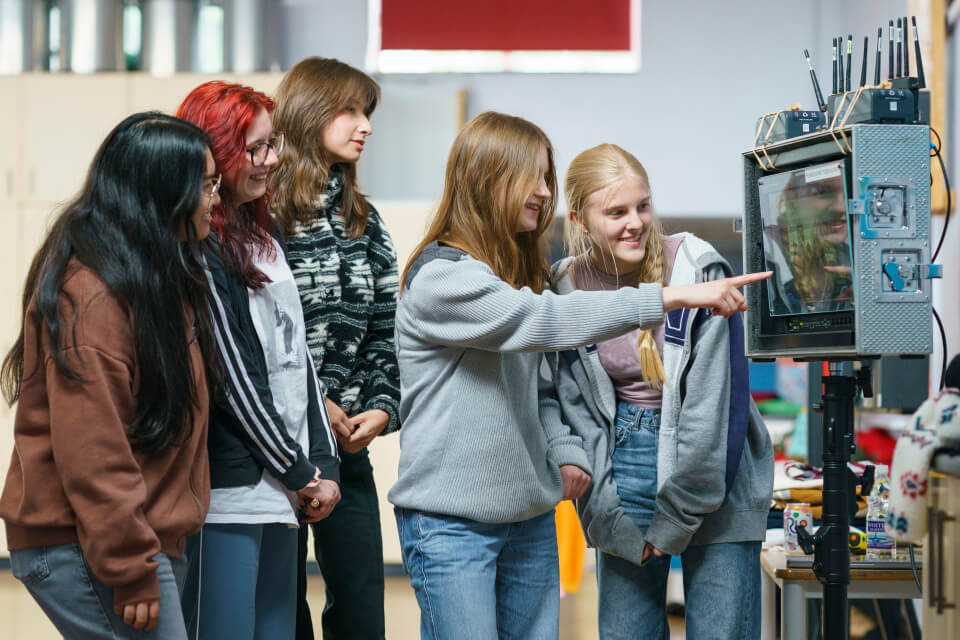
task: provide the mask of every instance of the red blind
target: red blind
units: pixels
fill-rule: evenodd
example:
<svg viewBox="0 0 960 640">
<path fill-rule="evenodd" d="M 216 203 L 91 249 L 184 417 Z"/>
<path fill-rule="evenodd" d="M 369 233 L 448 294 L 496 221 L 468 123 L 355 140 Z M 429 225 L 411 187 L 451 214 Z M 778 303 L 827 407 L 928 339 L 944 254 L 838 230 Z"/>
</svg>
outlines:
<svg viewBox="0 0 960 640">
<path fill-rule="evenodd" d="M 555 50 L 630 51 L 630 0 L 381 0 L 381 49 L 472 50 Z"/>
</svg>

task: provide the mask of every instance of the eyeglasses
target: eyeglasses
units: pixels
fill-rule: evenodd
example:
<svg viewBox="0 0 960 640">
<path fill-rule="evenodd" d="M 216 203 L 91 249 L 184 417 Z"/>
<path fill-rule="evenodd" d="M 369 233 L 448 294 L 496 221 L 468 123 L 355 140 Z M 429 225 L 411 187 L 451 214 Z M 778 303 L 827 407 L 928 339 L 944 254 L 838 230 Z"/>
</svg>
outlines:
<svg viewBox="0 0 960 640">
<path fill-rule="evenodd" d="M 247 150 L 253 166 L 258 167 L 263 166 L 266 161 L 269 154 L 269 149 L 273 149 L 278 156 L 284 148 L 284 133 L 275 133 L 268 141 L 262 142 Z"/>
<path fill-rule="evenodd" d="M 213 182 L 210 188 L 209 193 L 205 194 L 208 198 L 207 214 L 209 214 L 212 210 L 214 200 L 218 192 L 222 182 L 222 174 L 217 174 L 216 178 L 212 178 Z"/>
<path fill-rule="evenodd" d="M 212 204 L 212 201 L 218 192 L 222 182 L 222 174 L 217 174 L 216 178 L 214 178 L 208 194 L 207 195 Z"/>
</svg>

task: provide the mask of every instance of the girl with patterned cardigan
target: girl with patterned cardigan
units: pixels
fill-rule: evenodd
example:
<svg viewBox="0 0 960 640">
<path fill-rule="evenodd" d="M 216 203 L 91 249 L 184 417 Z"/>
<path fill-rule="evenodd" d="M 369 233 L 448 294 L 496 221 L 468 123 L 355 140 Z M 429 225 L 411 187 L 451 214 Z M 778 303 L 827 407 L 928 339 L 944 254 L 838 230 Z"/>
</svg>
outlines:
<svg viewBox="0 0 960 640">
<path fill-rule="evenodd" d="M 397 287 L 397 267 L 395 249 L 380 217 L 357 188 L 356 165 L 372 128 L 369 119 L 381 95 L 378 84 L 365 74 L 335 59 L 307 58 L 288 71 L 277 91 L 273 125 L 286 136 L 287 149 L 271 179 L 274 213 L 287 238 L 288 259 L 300 293 L 307 329 L 307 340 L 319 378 L 326 387 L 326 404 L 340 446 L 342 501 L 327 520 L 313 524 L 314 550 L 326 587 L 326 605 L 321 617 L 324 638 L 382 639 L 385 635 L 383 564 L 378 498 L 367 447 L 376 436 L 397 430 L 400 389 L 394 342 L 394 321 Z M 305 596 L 306 531 L 301 533 L 301 582 L 297 638 L 314 638 Z"/>
</svg>

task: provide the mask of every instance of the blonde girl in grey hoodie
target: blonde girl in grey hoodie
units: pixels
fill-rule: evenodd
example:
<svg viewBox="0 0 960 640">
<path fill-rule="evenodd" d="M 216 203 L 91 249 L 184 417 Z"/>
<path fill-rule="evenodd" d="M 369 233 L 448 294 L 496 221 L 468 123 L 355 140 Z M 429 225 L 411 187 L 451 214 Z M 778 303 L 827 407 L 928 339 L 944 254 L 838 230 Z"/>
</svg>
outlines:
<svg viewBox="0 0 960 640">
<path fill-rule="evenodd" d="M 770 438 L 750 398 L 740 313 L 727 317 L 704 310 L 679 308 L 665 313 L 666 322 L 562 353 L 555 376 L 564 419 L 583 440 L 593 472 L 592 483 L 577 505 L 588 540 L 598 549 L 599 623 L 601 639 L 668 638 L 664 595 L 671 555 L 682 555 L 687 612 L 686 625 L 690 638 L 759 638 L 760 543 L 763 539 L 772 484 L 773 460 Z M 654 210 L 647 173 L 633 155 L 610 143 L 586 150 L 573 160 L 566 174 L 565 193 L 570 210 L 565 234 L 572 256 L 554 266 L 553 289 L 559 293 L 586 290 L 624 291 L 656 282 L 668 287 L 711 281 L 730 276 L 730 267 L 709 244 L 689 234 L 663 235 Z"/>
</svg>

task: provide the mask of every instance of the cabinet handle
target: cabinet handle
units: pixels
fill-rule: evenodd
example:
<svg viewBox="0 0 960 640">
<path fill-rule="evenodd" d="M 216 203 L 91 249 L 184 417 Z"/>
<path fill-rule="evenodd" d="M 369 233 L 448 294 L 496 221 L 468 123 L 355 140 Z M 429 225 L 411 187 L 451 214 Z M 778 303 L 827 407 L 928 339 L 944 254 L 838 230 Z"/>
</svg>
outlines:
<svg viewBox="0 0 960 640">
<path fill-rule="evenodd" d="M 936 568 L 937 576 L 937 593 L 938 597 L 937 604 L 937 613 L 940 614 L 946 609 L 955 608 L 955 603 L 947 603 L 943 591 L 944 574 L 943 549 L 943 527 L 945 522 L 954 522 L 956 518 L 949 516 L 944 511 L 940 511 L 937 518 L 937 553 L 940 560 L 939 564 Z"/>
<path fill-rule="evenodd" d="M 925 569 L 928 576 L 928 589 L 929 599 L 931 607 L 939 607 L 939 598 L 937 592 L 937 540 L 938 529 L 937 525 L 939 512 L 933 507 L 929 505 L 927 509 L 929 540 L 929 549 L 926 550 Z"/>
</svg>

